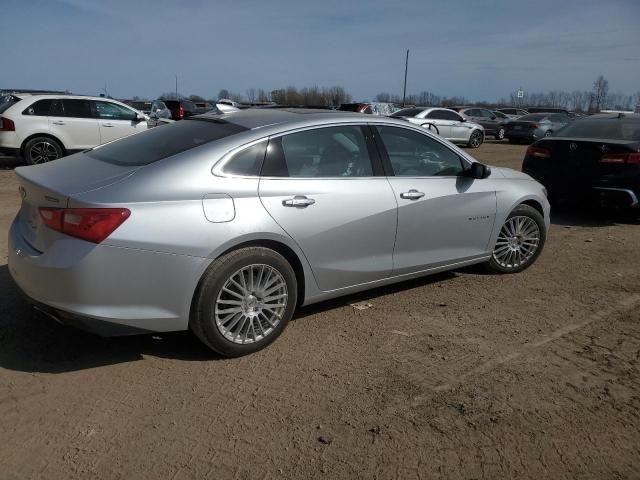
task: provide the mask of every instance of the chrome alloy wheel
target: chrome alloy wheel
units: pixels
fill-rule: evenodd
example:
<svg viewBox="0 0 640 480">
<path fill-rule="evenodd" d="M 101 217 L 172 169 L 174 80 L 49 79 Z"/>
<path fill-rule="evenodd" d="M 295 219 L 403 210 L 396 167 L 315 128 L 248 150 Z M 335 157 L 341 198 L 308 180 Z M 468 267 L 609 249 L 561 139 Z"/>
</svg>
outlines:
<svg viewBox="0 0 640 480">
<path fill-rule="evenodd" d="M 287 285 L 283 276 L 279 271 L 269 265 L 259 264 L 253 264 L 242 268 L 229 277 L 219 292 L 215 305 L 214 313 L 217 327 L 224 337 L 234 343 L 241 344 L 253 343 L 261 340 L 268 336 L 279 324 L 286 310 L 288 299 Z"/>
<path fill-rule="evenodd" d="M 530 217 L 526 216 L 514 216 L 506 221 L 499 234 L 493 254 L 493 257 L 500 266 L 507 269 L 517 268 L 525 264 L 535 255 L 540 243 L 540 230 L 537 223 Z"/>
<path fill-rule="evenodd" d="M 470 140 L 470 145 L 474 148 L 478 148 L 482 143 L 482 135 L 480 132 L 476 131 L 472 133 Z"/>
<path fill-rule="evenodd" d="M 48 142 L 45 141 L 36 143 L 30 148 L 29 153 L 32 160 L 34 164 L 38 164 L 48 162 L 57 159 L 59 156 L 57 151 L 54 145 Z"/>
</svg>

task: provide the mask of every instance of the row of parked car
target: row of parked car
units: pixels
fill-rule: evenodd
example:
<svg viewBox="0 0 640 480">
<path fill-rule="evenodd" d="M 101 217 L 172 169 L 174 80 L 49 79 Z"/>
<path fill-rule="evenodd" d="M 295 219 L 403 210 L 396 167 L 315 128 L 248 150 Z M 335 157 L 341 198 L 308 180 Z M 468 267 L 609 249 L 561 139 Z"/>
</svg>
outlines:
<svg viewBox="0 0 640 480">
<path fill-rule="evenodd" d="M 238 110 L 238 108 L 223 102 L 215 104 L 193 102 L 189 100 L 159 100 L 148 102 L 122 102 L 110 98 L 72 95 L 58 92 L 54 93 L 24 92 L 5 96 L 0 104 L 0 153 L 23 158 L 29 164 L 38 164 L 57 159 L 69 154 L 84 150 L 160 125 L 208 112 L 225 113 Z"/>
</svg>

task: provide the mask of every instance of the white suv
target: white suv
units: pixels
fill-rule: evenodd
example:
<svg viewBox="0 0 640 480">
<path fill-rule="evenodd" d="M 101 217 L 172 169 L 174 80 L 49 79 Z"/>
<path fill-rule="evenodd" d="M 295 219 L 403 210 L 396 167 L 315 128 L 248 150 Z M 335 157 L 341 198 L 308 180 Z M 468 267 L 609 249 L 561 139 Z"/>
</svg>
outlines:
<svg viewBox="0 0 640 480">
<path fill-rule="evenodd" d="M 0 153 L 11 155 L 22 156 L 28 164 L 37 164 L 53 160 L 77 151 L 85 150 L 110 141 L 148 129 L 148 116 L 120 102 L 108 98 L 64 95 L 30 95 L 22 97 L 17 101 L 0 105 Z"/>
</svg>

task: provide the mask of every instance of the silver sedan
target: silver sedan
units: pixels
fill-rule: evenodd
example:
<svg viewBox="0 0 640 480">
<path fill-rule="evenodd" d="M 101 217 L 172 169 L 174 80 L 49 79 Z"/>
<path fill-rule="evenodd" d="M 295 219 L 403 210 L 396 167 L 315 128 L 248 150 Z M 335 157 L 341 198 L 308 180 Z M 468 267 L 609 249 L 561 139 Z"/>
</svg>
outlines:
<svg viewBox="0 0 640 480">
<path fill-rule="evenodd" d="M 204 115 L 157 128 L 46 164 L 16 168 L 23 203 L 9 233 L 9 269 L 14 280 L 37 307 L 62 322 L 107 335 L 191 329 L 207 346 L 225 356 L 239 356 L 257 351 L 277 339 L 299 306 L 466 265 L 483 263 L 493 272 L 512 273 L 527 269 L 542 251 L 549 222 L 549 206 L 542 186 L 521 172 L 484 166 L 446 140 L 406 121 L 360 114 L 271 109 L 242 111 L 227 115 Z"/>
</svg>

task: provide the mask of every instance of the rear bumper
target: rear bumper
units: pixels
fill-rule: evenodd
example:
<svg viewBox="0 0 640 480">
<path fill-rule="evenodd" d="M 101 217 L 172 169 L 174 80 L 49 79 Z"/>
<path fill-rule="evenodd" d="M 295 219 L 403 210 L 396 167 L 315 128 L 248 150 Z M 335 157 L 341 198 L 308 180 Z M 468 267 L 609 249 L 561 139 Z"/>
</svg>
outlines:
<svg viewBox="0 0 640 480">
<path fill-rule="evenodd" d="M 15 156 L 15 157 L 19 156 L 20 150 L 21 149 L 9 147 L 4 147 L 0 146 L 0 154 L 8 156 Z"/>
<path fill-rule="evenodd" d="M 207 259 L 182 255 L 173 255 L 149 251 L 93 244 L 62 235 L 43 254 L 32 248 L 23 238 L 15 222 L 9 231 L 8 254 L 8 265 L 11 276 L 20 289 L 38 309 L 55 318 L 62 323 L 73 325 L 104 335 L 124 335 L 134 333 L 184 330 L 188 328 L 190 305 L 197 284 L 208 263 Z"/>
<path fill-rule="evenodd" d="M 606 206 L 613 206 L 631 208 L 640 208 L 639 196 L 634 190 L 625 188 L 601 187 L 593 187 L 593 194 L 600 203 Z"/>
</svg>

